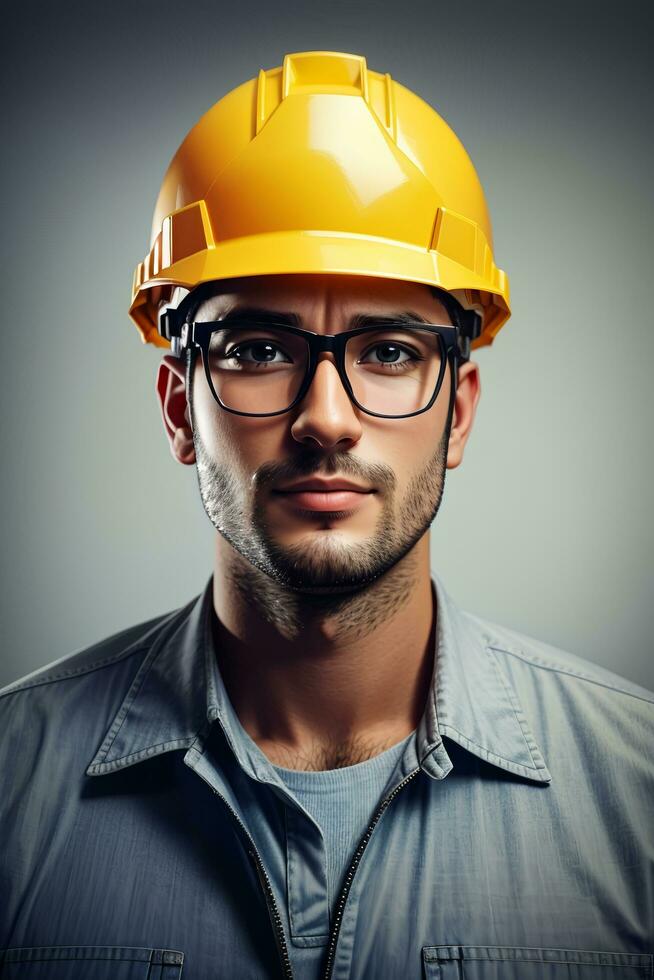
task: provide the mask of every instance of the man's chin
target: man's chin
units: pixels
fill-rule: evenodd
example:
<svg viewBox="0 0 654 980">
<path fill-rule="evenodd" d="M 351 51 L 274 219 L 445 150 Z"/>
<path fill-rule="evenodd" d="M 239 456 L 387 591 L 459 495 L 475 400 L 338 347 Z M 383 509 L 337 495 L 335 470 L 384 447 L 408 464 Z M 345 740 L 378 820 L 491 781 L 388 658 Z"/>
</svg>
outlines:
<svg viewBox="0 0 654 980">
<path fill-rule="evenodd" d="M 307 596 L 326 597 L 358 592 L 372 584 L 394 564 L 393 560 L 371 564 L 362 554 L 359 568 L 353 560 L 353 552 L 357 549 L 350 545 L 344 553 L 339 554 L 337 548 L 323 549 L 310 544 L 297 544 L 285 549 L 276 544 L 267 551 L 267 574 L 290 590 Z"/>
</svg>

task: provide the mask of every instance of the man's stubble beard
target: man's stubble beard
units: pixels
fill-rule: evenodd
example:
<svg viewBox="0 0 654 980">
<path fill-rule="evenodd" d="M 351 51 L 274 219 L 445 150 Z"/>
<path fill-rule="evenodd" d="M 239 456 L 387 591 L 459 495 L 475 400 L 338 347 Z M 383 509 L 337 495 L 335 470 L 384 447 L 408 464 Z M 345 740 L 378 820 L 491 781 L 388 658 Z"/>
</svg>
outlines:
<svg viewBox="0 0 654 980">
<path fill-rule="evenodd" d="M 228 465 L 222 464 L 211 456 L 193 419 L 193 365 L 191 369 L 187 371 L 187 394 L 200 494 L 207 517 L 236 553 L 233 574 L 248 579 L 247 588 L 251 595 L 254 583 L 248 573 L 253 572 L 258 587 L 276 584 L 273 593 L 297 593 L 319 606 L 323 600 L 328 604 L 366 587 L 399 563 L 425 534 L 436 517 L 443 497 L 450 426 L 446 425 L 436 449 L 423 468 L 409 483 L 398 514 L 394 514 L 396 477 L 387 466 L 372 466 L 385 486 L 380 496 L 382 506 L 372 536 L 364 542 L 346 542 L 338 524 L 332 521 L 329 528 L 293 544 L 281 545 L 266 517 L 265 499 L 270 491 L 255 492 L 250 503 L 244 499 L 243 489 Z M 367 478 L 353 470 L 350 453 L 330 454 L 330 471 Z M 324 471 L 325 455 L 307 452 L 314 466 L 297 471 L 301 476 L 313 469 Z M 379 480 L 366 481 L 375 485 Z"/>
<path fill-rule="evenodd" d="M 376 580 L 405 557 L 428 530 L 439 510 L 444 490 L 449 432 L 446 427 L 436 449 L 421 472 L 410 481 L 397 515 L 394 515 L 395 477 L 389 470 L 384 493 L 379 495 L 382 505 L 371 538 L 362 542 L 346 542 L 338 522 L 329 522 L 329 529 L 309 533 L 306 539 L 285 546 L 279 542 L 266 514 L 266 500 L 255 491 L 251 503 L 244 499 L 243 489 L 228 466 L 212 458 L 196 426 L 192 424 L 198 482 L 204 509 L 214 527 L 244 560 L 284 589 L 311 595 L 313 590 L 351 591 L 360 589 Z M 192 420 L 192 382 L 189 378 L 188 391 L 190 414 Z M 344 473 L 352 472 L 351 466 L 343 467 Z"/>
</svg>

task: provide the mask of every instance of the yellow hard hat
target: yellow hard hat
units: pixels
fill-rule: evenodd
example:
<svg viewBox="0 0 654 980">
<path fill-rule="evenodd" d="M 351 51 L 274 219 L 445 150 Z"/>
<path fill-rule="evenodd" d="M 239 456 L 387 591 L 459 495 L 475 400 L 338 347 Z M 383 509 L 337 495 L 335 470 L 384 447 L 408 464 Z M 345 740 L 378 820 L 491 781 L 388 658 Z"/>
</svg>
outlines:
<svg viewBox="0 0 654 980">
<path fill-rule="evenodd" d="M 282 66 L 266 70 L 232 90 L 204 114 L 184 139 L 165 173 L 154 212 L 150 252 L 135 270 L 129 314 L 146 342 L 170 348 L 166 331 L 160 332 L 159 306 L 178 286 L 189 291 L 200 283 L 236 277 L 286 273 L 350 273 L 425 283 L 451 293 L 466 309 L 476 309 L 477 336 L 471 339 L 471 348 L 489 345 L 510 315 L 508 277 L 494 263 L 490 221 L 481 184 L 470 159 L 457 136 L 429 104 L 386 74 L 370 71 L 363 56 L 329 51 L 287 53 Z"/>
</svg>

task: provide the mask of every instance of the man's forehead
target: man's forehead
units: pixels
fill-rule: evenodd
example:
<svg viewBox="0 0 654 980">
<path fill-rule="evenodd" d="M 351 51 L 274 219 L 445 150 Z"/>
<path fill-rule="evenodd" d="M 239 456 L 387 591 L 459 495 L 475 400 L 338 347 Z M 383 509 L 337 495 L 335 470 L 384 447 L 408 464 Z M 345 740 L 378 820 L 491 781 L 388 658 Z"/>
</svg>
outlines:
<svg viewBox="0 0 654 980">
<path fill-rule="evenodd" d="M 293 312 L 301 316 L 310 316 L 312 312 L 326 307 L 331 312 L 359 312 L 382 313 L 411 307 L 424 314 L 443 314 L 446 310 L 427 284 L 371 277 L 330 274 L 310 276 L 269 276 L 219 282 L 205 290 L 203 298 L 195 312 L 196 319 L 218 316 L 226 312 L 245 306 L 255 306 L 278 312 Z"/>
</svg>

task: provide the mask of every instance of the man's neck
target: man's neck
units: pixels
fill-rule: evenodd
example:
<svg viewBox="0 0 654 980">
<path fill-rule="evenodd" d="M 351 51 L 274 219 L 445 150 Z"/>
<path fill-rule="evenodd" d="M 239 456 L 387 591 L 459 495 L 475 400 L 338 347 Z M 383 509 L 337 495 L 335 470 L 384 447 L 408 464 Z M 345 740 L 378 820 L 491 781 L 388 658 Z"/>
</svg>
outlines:
<svg viewBox="0 0 654 980">
<path fill-rule="evenodd" d="M 292 769 L 330 769 L 365 761 L 400 741 L 416 728 L 423 712 L 434 665 L 436 611 L 434 607 L 429 562 L 429 538 L 427 534 L 401 562 L 365 588 L 350 594 L 316 598 L 287 590 L 241 558 L 219 535 L 214 572 L 214 598 L 213 635 L 218 666 L 231 702 L 244 728 L 273 763 Z"/>
</svg>

